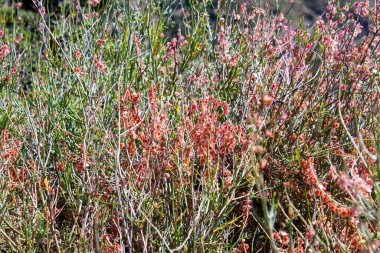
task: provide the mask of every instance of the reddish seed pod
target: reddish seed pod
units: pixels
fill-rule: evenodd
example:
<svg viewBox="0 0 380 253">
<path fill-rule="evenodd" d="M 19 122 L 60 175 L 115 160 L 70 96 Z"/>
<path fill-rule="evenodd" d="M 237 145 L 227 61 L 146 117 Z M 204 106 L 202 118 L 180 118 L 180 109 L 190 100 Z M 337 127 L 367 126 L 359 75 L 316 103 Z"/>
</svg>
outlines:
<svg viewBox="0 0 380 253">
<path fill-rule="evenodd" d="M 232 173 L 230 173 L 232 172 L 227 169 L 224 169 L 223 172 L 223 176 L 228 177 L 226 176 L 231 176 Z"/>
<path fill-rule="evenodd" d="M 232 178 L 233 180 L 232 176 L 227 176 L 224 181 L 225 186 L 227 186 L 227 187 L 231 185 L 232 183 Z"/>
<path fill-rule="evenodd" d="M 265 159 L 261 159 L 260 162 L 260 169 L 265 169 L 268 163 L 269 162 Z"/>
<path fill-rule="evenodd" d="M 315 189 L 314 192 L 315 196 L 319 197 L 322 196 L 323 193 L 322 190 L 318 189 Z"/>
<path fill-rule="evenodd" d="M 273 97 L 272 97 L 268 95 L 264 95 L 262 98 L 262 100 L 263 104 L 267 106 L 270 105 L 273 100 Z"/>
<path fill-rule="evenodd" d="M 99 45 L 105 45 L 106 44 L 106 40 L 98 39 L 96 43 Z"/>
</svg>

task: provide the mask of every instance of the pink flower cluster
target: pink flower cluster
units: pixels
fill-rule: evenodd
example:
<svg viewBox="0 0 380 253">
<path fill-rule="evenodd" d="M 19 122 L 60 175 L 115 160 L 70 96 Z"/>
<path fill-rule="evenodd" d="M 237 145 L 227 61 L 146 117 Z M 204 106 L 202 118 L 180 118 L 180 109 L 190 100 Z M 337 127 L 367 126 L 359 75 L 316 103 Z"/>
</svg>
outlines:
<svg viewBox="0 0 380 253">
<path fill-rule="evenodd" d="M 5 57 L 10 54 L 10 47 L 7 45 L 4 45 L 0 46 L 0 55 L 1 57 Z"/>
<path fill-rule="evenodd" d="M 229 155 L 240 157 L 246 152 L 251 141 L 250 135 L 245 133 L 245 129 L 240 125 L 235 125 L 228 121 L 221 122 L 220 118 L 229 113 L 229 108 L 227 103 L 211 96 L 197 99 L 181 104 L 178 100 L 175 107 L 170 102 L 164 103 L 157 96 L 157 89 L 154 85 L 148 92 L 149 107 L 146 112 L 138 105 L 143 98 L 142 93 L 134 93 L 127 89 L 121 100 L 123 104 L 120 109 L 121 125 L 122 130 L 126 132 L 127 137 L 122 147 L 126 155 L 141 154 L 132 161 L 126 159 L 124 166 L 138 168 L 138 172 L 141 177 L 150 172 L 158 173 L 162 171 L 166 173 L 172 171 L 181 170 L 189 175 L 193 173 L 191 167 L 207 168 L 222 165 Z M 175 128 L 170 119 L 178 112 L 180 106 L 186 113 Z M 206 177 L 210 175 L 205 168 L 201 174 Z M 170 176 L 165 173 L 165 177 Z"/>
</svg>

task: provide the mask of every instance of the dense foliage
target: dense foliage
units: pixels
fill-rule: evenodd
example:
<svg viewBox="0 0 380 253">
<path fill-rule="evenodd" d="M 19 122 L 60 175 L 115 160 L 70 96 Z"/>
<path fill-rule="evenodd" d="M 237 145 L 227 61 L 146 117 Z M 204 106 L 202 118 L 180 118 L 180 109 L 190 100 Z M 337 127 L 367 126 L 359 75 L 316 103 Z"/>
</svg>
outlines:
<svg viewBox="0 0 380 253">
<path fill-rule="evenodd" d="M 379 125 L 380 3 L 364 1 L 329 2 L 325 13 L 310 27 L 290 21 L 282 12 L 273 12 L 265 1 L 187 1 L 186 7 L 179 1 L 128 1 L 118 0 L 64 1 L 53 10 L 34 0 L 36 15 L 23 10 L 20 2 L 2 9 L 0 23 L 0 249 L 9 252 L 356 252 L 376 252 L 380 245 L 380 130 Z"/>
</svg>

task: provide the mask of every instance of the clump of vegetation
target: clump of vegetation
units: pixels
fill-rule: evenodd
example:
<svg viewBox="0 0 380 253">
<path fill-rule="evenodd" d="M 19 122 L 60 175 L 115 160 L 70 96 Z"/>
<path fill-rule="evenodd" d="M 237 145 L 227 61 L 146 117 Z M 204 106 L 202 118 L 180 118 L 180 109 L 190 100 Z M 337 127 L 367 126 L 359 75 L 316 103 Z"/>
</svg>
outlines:
<svg viewBox="0 0 380 253">
<path fill-rule="evenodd" d="M 379 6 L 362 0 L 341 5 L 332 0 L 328 3 L 326 12 L 311 28 L 297 27 L 281 13 L 273 14 L 262 1 L 236 3 L 227 1 L 216 6 L 215 1 L 189 1 L 187 7 L 177 2 L 145 1 L 93 0 L 86 3 L 63 1 L 59 11 L 50 11 L 42 2 L 34 0 L 36 15 L 21 10 L 21 3 L 12 4 L 0 21 L 0 131 L 0 248 L 8 252 L 331 252 L 376 252 L 380 246 L 379 79 L 380 63 Z M 173 17 L 180 17 L 182 22 L 175 33 L 170 33 Z M 369 31 L 364 34 L 362 22 L 366 22 Z M 214 16 L 210 18 L 210 9 L 215 10 Z"/>
</svg>

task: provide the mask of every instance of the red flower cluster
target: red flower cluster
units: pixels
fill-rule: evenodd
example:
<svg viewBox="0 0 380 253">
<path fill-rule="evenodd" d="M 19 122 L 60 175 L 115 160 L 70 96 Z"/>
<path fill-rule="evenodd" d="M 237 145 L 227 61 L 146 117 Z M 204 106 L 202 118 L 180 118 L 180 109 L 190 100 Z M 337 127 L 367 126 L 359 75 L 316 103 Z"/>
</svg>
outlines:
<svg viewBox="0 0 380 253">
<path fill-rule="evenodd" d="M 121 127 L 127 137 L 122 147 L 126 154 L 136 154 L 135 150 L 139 150 L 140 157 L 134 157 L 133 167 L 138 169 L 139 173 L 143 175 L 149 172 L 169 171 L 180 169 L 189 175 L 194 172 L 189 168 L 196 165 L 203 168 L 222 165 L 228 156 L 233 155 L 240 158 L 247 151 L 250 143 L 250 135 L 246 134 L 244 128 L 239 125 L 235 125 L 228 121 L 220 122 L 220 117 L 228 113 L 228 104 L 211 96 L 193 100 L 189 103 L 180 104 L 178 100 L 176 107 L 169 103 L 163 104 L 162 99 L 158 99 L 157 89 L 154 85 L 148 92 L 149 107 L 146 112 L 139 107 L 139 103 L 143 98 L 141 93 L 133 93 L 128 89 L 120 100 L 123 104 L 120 109 Z M 168 119 L 177 113 L 181 106 L 186 113 L 181 120 L 182 124 L 176 125 L 175 130 Z M 226 178 L 226 186 L 232 181 L 231 173 Z M 210 176 L 206 169 L 202 172 L 202 176 Z"/>
<path fill-rule="evenodd" d="M 343 205 L 332 199 L 331 194 L 325 191 L 327 186 L 327 182 L 320 182 L 317 176 L 316 171 L 314 167 L 314 158 L 309 158 L 308 160 L 302 159 L 301 164 L 302 162 L 302 170 L 306 179 L 311 186 L 315 187 L 312 194 L 316 197 L 321 197 L 323 202 L 327 205 L 332 212 L 336 213 L 342 217 L 350 217 L 355 216 L 355 209 L 346 207 Z"/>
</svg>

